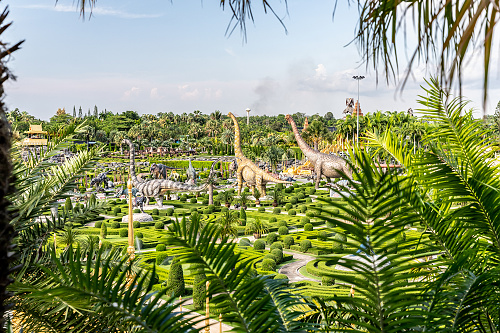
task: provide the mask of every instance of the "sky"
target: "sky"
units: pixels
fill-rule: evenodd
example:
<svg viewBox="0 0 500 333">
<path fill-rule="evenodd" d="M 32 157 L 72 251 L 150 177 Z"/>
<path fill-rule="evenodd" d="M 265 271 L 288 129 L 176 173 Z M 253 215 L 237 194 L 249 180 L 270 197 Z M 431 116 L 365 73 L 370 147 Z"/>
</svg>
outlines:
<svg viewBox="0 0 500 333">
<path fill-rule="evenodd" d="M 254 22 L 247 20 L 246 39 L 237 27 L 231 35 L 226 33 L 232 13 L 219 7 L 219 1 L 181 0 L 98 0 L 91 16 L 81 17 L 74 0 L 21 0 L 3 0 L 0 5 L 9 5 L 11 26 L 4 37 L 10 44 L 25 39 L 21 50 L 12 55 L 9 66 L 19 79 L 6 85 L 6 104 L 10 110 L 18 108 L 47 121 L 60 107 L 71 114 L 74 106 L 87 112 L 89 108 L 117 112 L 133 110 L 141 114 L 156 114 L 160 112 L 188 113 L 198 109 L 207 115 L 216 110 L 243 116 L 248 107 L 253 115 L 272 115 L 302 112 L 309 115 L 331 113 L 340 119 L 347 97 L 358 98 L 358 82 L 351 76 L 362 75 L 367 78 L 359 82 L 359 99 L 363 113 L 381 111 L 405 111 L 409 108 L 418 109 L 417 96 L 424 92 L 420 87 L 429 76 L 429 69 L 422 65 L 414 71 L 414 76 L 402 94 L 396 92 L 396 83 L 386 84 L 384 77 L 371 69 L 366 69 L 353 39 L 359 15 L 356 6 L 348 6 L 346 1 L 338 1 L 335 17 L 332 17 L 336 0 L 288 0 L 288 9 L 283 0 L 272 2 L 285 27 L 270 13 L 265 14 L 260 1 L 253 2 Z M 468 67 L 463 92 L 479 115 L 482 109 L 481 63 L 477 62 Z M 499 76 L 497 72 L 491 74 L 489 96 L 500 96 Z M 492 115 L 498 100 L 492 99 L 485 110 Z"/>
</svg>

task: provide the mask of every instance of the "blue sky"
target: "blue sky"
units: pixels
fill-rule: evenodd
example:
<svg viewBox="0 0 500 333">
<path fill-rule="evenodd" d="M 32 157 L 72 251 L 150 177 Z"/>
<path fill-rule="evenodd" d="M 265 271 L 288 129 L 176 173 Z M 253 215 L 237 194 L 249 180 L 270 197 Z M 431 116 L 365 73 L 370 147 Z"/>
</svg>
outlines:
<svg viewBox="0 0 500 333">
<path fill-rule="evenodd" d="M 360 86 L 360 99 L 363 112 L 405 110 L 419 107 L 416 101 L 426 70 L 423 66 L 415 71 L 415 81 L 411 82 L 402 95 L 395 95 L 395 84 L 387 85 L 381 75 L 377 86 L 374 70 L 366 71 L 355 45 L 346 46 L 353 38 L 357 22 L 357 9 L 340 1 L 333 21 L 334 0 L 288 0 L 288 14 L 282 1 L 275 1 L 275 9 L 286 25 L 287 33 L 276 18 L 270 14 L 265 15 L 258 0 L 254 2 L 255 23 L 247 22 L 247 43 L 237 28 L 230 37 L 225 34 L 231 15 L 229 10 L 222 11 L 217 1 L 168 0 L 98 0 L 92 17 L 82 20 L 72 0 L 60 0 L 56 6 L 54 0 L 5 0 L 1 3 L 10 7 L 10 18 L 14 23 L 6 35 L 10 42 L 26 39 L 23 48 L 15 54 L 9 65 L 19 79 L 6 87 L 8 107 L 27 111 L 43 119 L 48 119 L 61 107 L 71 113 L 74 105 L 86 111 L 95 106 L 115 112 L 134 110 L 143 113 L 173 112 L 180 113 L 200 110 L 207 115 L 215 110 L 243 115 L 246 108 L 252 108 L 252 114 L 269 115 L 303 112 L 309 115 L 331 111 L 337 117 L 341 117 L 346 97 L 357 97 L 357 85 L 352 75 L 366 75 Z M 463 94 L 473 100 L 472 106 L 481 108 L 481 76 L 472 67 Z M 498 92 L 498 76 L 495 72 L 491 78 L 490 96 Z"/>
</svg>

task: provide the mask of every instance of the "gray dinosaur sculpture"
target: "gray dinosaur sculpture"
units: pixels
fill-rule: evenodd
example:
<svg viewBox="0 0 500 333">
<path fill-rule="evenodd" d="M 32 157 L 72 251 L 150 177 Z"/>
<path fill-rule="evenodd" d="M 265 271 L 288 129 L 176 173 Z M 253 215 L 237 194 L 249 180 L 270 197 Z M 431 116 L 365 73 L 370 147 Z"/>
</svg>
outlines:
<svg viewBox="0 0 500 333">
<path fill-rule="evenodd" d="M 321 152 L 313 149 L 303 140 L 292 117 L 288 114 L 284 117 L 291 125 L 297 142 L 301 150 L 311 163 L 314 168 L 314 172 L 316 176 L 315 186 L 318 190 L 320 179 L 324 175 L 329 183 L 332 178 L 341 178 L 342 176 L 341 171 L 350 178 L 352 178 L 352 172 L 349 167 L 349 166 L 345 160 L 339 156 L 327 154 Z"/>
<path fill-rule="evenodd" d="M 163 175 L 163 179 L 167 179 L 167 175 L 166 174 L 167 168 L 164 164 L 158 163 L 159 164 L 153 163 L 150 167 L 150 173 L 155 177 L 153 178 L 159 179 L 161 175 L 162 177 Z"/>
<path fill-rule="evenodd" d="M 187 170 L 186 171 L 186 175 L 187 173 L 188 180 L 192 179 L 195 185 L 196 183 L 196 177 L 197 175 L 195 169 L 193 168 L 191 158 L 189 158 L 189 165 Z"/>
<path fill-rule="evenodd" d="M 213 162 L 209 175 L 207 184 L 200 186 L 191 185 L 164 179 L 157 179 L 145 181 L 140 181 L 135 174 L 135 150 L 131 140 L 125 139 L 121 141 L 129 145 L 130 151 L 130 163 L 129 161 L 130 174 L 133 186 L 137 188 L 139 194 L 147 198 L 154 197 L 159 208 L 163 207 L 163 196 L 166 191 L 177 192 L 182 191 L 197 192 L 206 191 L 212 179 L 214 174 L 213 170 L 215 165 L 220 159 Z"/>
</svg>

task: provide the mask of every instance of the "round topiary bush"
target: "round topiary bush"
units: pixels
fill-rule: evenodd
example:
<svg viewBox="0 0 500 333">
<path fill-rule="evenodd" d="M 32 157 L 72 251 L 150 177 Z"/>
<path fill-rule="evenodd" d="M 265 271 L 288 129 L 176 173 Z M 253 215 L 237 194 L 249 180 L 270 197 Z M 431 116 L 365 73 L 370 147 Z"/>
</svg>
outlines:
<svg viewBox="0 0 500 333">
<path fill-rule="evenodd" d="M 282 227 L 283 226 L 287 227 L 287 222 L 283 220 L 280 220 L 278 223 L 278 227 Z"/>
<path fill-rule="evenodd" d="M 281 242 L 274 242 L 270 247 L 270 249 L 271 251 L 275 249 L 279 249 L 282 250 L 283 248 L 283 246 Z"/>
<path fill-rule="evenodd" d="M 264 271 L 275 271 L 276 269 L 276 262 L 272 259 L 264 259 L 262 262 L 261 269 Z"/>
<path fill-rule="evenodd" d="M 221 212 L 225 213 L 226 212 L 229 210 L 227 207 L 222 207 Z"/>
<path fill-rule="evenodd" d="M 266 240 L 267 244 L 269 244 L 269 245 L 273 243 L 278 239 L 278 235 L 276 233 L 272 232 L 267 235 Z"/>
<path fill-rule="evenodd" d="M 166 245 L 164 244 L 157 244 L 156 249 L 156 251 L 165 251 L 166 249 Z"/>
<path fill-rule="evenodd" d="M 276 263 L 279 264 L 282 262 L 283 258 L 283 253 L 281 249 L 277 248 L 272 250 L 271 249 L 271 254 L 277 258 Z"/>
<path fill-rule="evenodd" d="M 324 286 L 334 286 L 335 284 L 335 278 L 328 276 L 322 276 L 321 283 Z"/>
<path fill-rule="evenodd" d="M 141 227 L 141 223 L 138 221 L 134 221 L 133 223 L 133 227 L 136 228 L 140 228 Z"/>
<path fill-rule="evenodd" d="M 95 223 L 94 227 L 97 228 L 101 228 L 103 221 L 99 221 L 95 222 Z"/>
<path fill-rule="evenodd" d="M 282 274 L 276 274 L 273 279 L 280 279 L 289 280 L 287 276 L 288 275 Z"/>
<path fill-rule="evenodd" d="M 190 207 L 190 213 L 196 212 L 197 214 L 198 210 L 196 207 L 192 207 L 191 209 Z"/>
<path fill-rule="evenodd" d="M 277 207 L 273 209 L 273 214 L 281 214 L 281 208 Z"/>
<path fill-rule="evenodd" d="M 282 236 L 284 235 L 288 235 L 289 231 L 287 227 L 286 226 L 282 226 L 278 228 L 278 234 Z"/>
<path fill-rule="evenodd" d="M 106 223 L 102 223 L 100 230 L 100 234 L 101 238 L 106 239 L 107 235 L 107 227 Z"/>
<path fill-rule="evenodd" d="M 306 203 L 311 203 L 312 201 L 312 199 L 310 198 L 306 198 Z"/>
<path fill-rule="evenodd" d="M 291 204 L 294 205 L 298 203 L 298 198 L 295 196 L 291 198 L 290 201 Z"/>
<path fill-rule="evenodd" d="M 155 207 L 152 211 L 152 215 L 159 215 L 159 210 L 156 208 Z"/>
<path fill-rule="evenodd" d="M 183 195 L 183 197 L 182 195 L 179 199 L 180 202 L 186 202 L 187 201 L 187 197 Z"/>
<path fill-rule="evenodd" d="M 208 205 L 209 203 L 209 199 L 203 199 L 202 202 L 203 205 Z"/>
<path fill-rule="evenodd" d="M 288 212 L 288 215 L 293 216 L 297 215 L 296 214 L 296 211 L 294 209 L 290 209 Z"/>
<path fill-rule="evenodd" d="M 212 213 L 212 211 L 208 208 L 207 208 L 203 210 L 203 214 L 208 215 Z"/>
<path fill-rule="evenodd" d="M 291 187 L 287 187 L 289 188 L 286 188 L 285 187 L 284 192 L 288 194 L 292 192 L 293 190 L 293 188 Z"/>
<path fill-rule="evenodd" d="M 299 192 L 297 195 L 297 197 L 300 201 L 301 200 L 305 198 L 305 194 L 303 192 Z"/>
<path fill-rule="evenodd" d="M 111 228 L 115 229 L 119 229 L 120 227 L 120 223 L 115 221 L 116 222 L 112 222 L 111 227 Z"/>
<path fill-rule="evenodd" d="M 212 205 L 208 205 L 208 207 L 212 212 L 215 211 L 215 206 L 213 203 Z"/>
<path fill-rule="evenodd" d="M 291 236 L 286 236 L 285 238 L 284 236 L 283 242 L 285 249 L 289 249 L 291 245 L 294 245 L 294 238 Z"/>
<path fill-rule="evenodd" d="M 315 217 L 315 213 L 312 211 L 307 211 L 306 214 L 306 216 L 310 218 L 314 218 Z"/>
<path fill-rule="evenodd" d="M 299 209 L 301 213 L 305 213 L 307 210 L 307 206 L 303 205 L 299 206 Z"/>
<path fill-rule="evenodd" d="M 197 199 L 195 198 L 191 198 L 190 201 L 190 203 L 194 204 L 197 203 Z"/>
<path fill-rule="evenodd" d="M 343 235 L 342 235 L 338 233 L 334 236 L 334 239 L 332 245 L 332 249 L 337 252 L 338 251 L 342 251 L 343 249 L 343 244 L 339 241 L 343 241 Z"/>
<path fill-rule="evenodd" d="M 309 189 L 308 190 L 308 194 L 311 195 L 315 194 L 316 193 L 316 189 L 313 187 Z"/>
<path fill-rule="evenodd" d="M 277 218 L 273 216 L 273 217 L 270 218 L 269 221 L 271 223 L 277 222 Z"/>
<path fill-rule="evenodd" d="M 168 263 L 168 259 L 169 257 L 168 252 L 164 251 L 159 251 L 161 252 L 156 252 L 156 257 L 155 259 L 156 265 L 165 265 Z"/>
<path fill-rule="evenodd" d="M 307 239 L 300 241 L 300 247 L 302 252 L 307 252 L 307 250 L 309 250 L 312 246 L 311 241 Z"/>
<path fill-rule="evenodd" d="M 160 230 L 160 229 L 164 229 L 164 223 L 161 221 L 159 221 L 155 223 L 155 229 Z"/>
<path fill-rule="evenodd" d="M 289 210 L 293 207 L 291 203 L 286 203 L 285 205 L 285 209 L 288 211 Z"/>
<path fill-rule="evenodd" d="M 170 208 L 166 209 L 165 214 L 166 212 L 166 216 L 173 216 L 174 210 L 173 208 Z"/>
<path fill-rule="evenodd" d="M 323 230 L 322 230 L 318 232 L 318 237 L 317 235 L 318 240 L 325 241 L 327 237 L 327 233 Z"/>
<path fill-rule="evenodd" d="M 302 217 L 301 220 L 301 224 L 305 225 L 306 224 L 310 223 L 310 219 L 307 217 Z"/>
<path fill-rule="evenodd" d="M 142 232 L 136 232 L 134 233 L 135 237 L 136 237 L 140 239 L 143 239 L 144 236 Z"/>
<path fill-rule="evenodd" d="M 128 229 L 120 229 L 119 232 L 119 236 L 122 237 L 128 237 Z"/>
<path fill-rule="evenodd" d="M 278 258 L 273 255 L 270 253 L 266 254 L 263 258 L 263 260 L 269 259 L 274 261 L 276 263 Z"/>
<path fill-rule="evenodd" d="M 247 238 L 241 238 L 239 242 L 239 246 L 246 247 L 251 246 L 251 243 L 249 239 Z"/>
<path fill-rule="evenodd" d="M 134 208 L 133 213 L 141 213 L 140 209 L 135 209 Z"/>
<path fill-rule="evenodd" d="M 312 231 L 313 229 L 313 225 L 310 223 L 306 223 L 304 226 L 304 231 Z"/>
<path fill-rule="evenodd" d="M 265 212 L 265 208 L 263 207 L 259 207 L 258 210 L 258 212 Z"/>
<path fill-rule="evenodd" d="M 120 212 L 121 214 L 121 209 L 119 207 L 115 207 L 113 210 L 113 213 L 116 217 Z"/>
<path fill-rule="evenodd" d="M 263 240 L 259 239 L 257 239 L 254 243 L 254 250 L 264 250 L 265 248 L 265 242 Z"/>
</svg>

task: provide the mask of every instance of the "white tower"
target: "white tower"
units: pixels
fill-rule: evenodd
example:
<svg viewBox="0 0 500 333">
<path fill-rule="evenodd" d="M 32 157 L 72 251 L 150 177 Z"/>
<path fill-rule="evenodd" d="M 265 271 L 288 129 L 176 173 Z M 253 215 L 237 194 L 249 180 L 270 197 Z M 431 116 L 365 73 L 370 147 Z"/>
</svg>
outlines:
<svg viewBox="0 0 500 333">
<path fill-rule="evenodd" d="M 246 109 L 247 115 L 247 126 L 249 126 L 249 112 L 252 111 L 248 108 Z"/>
</svg>

